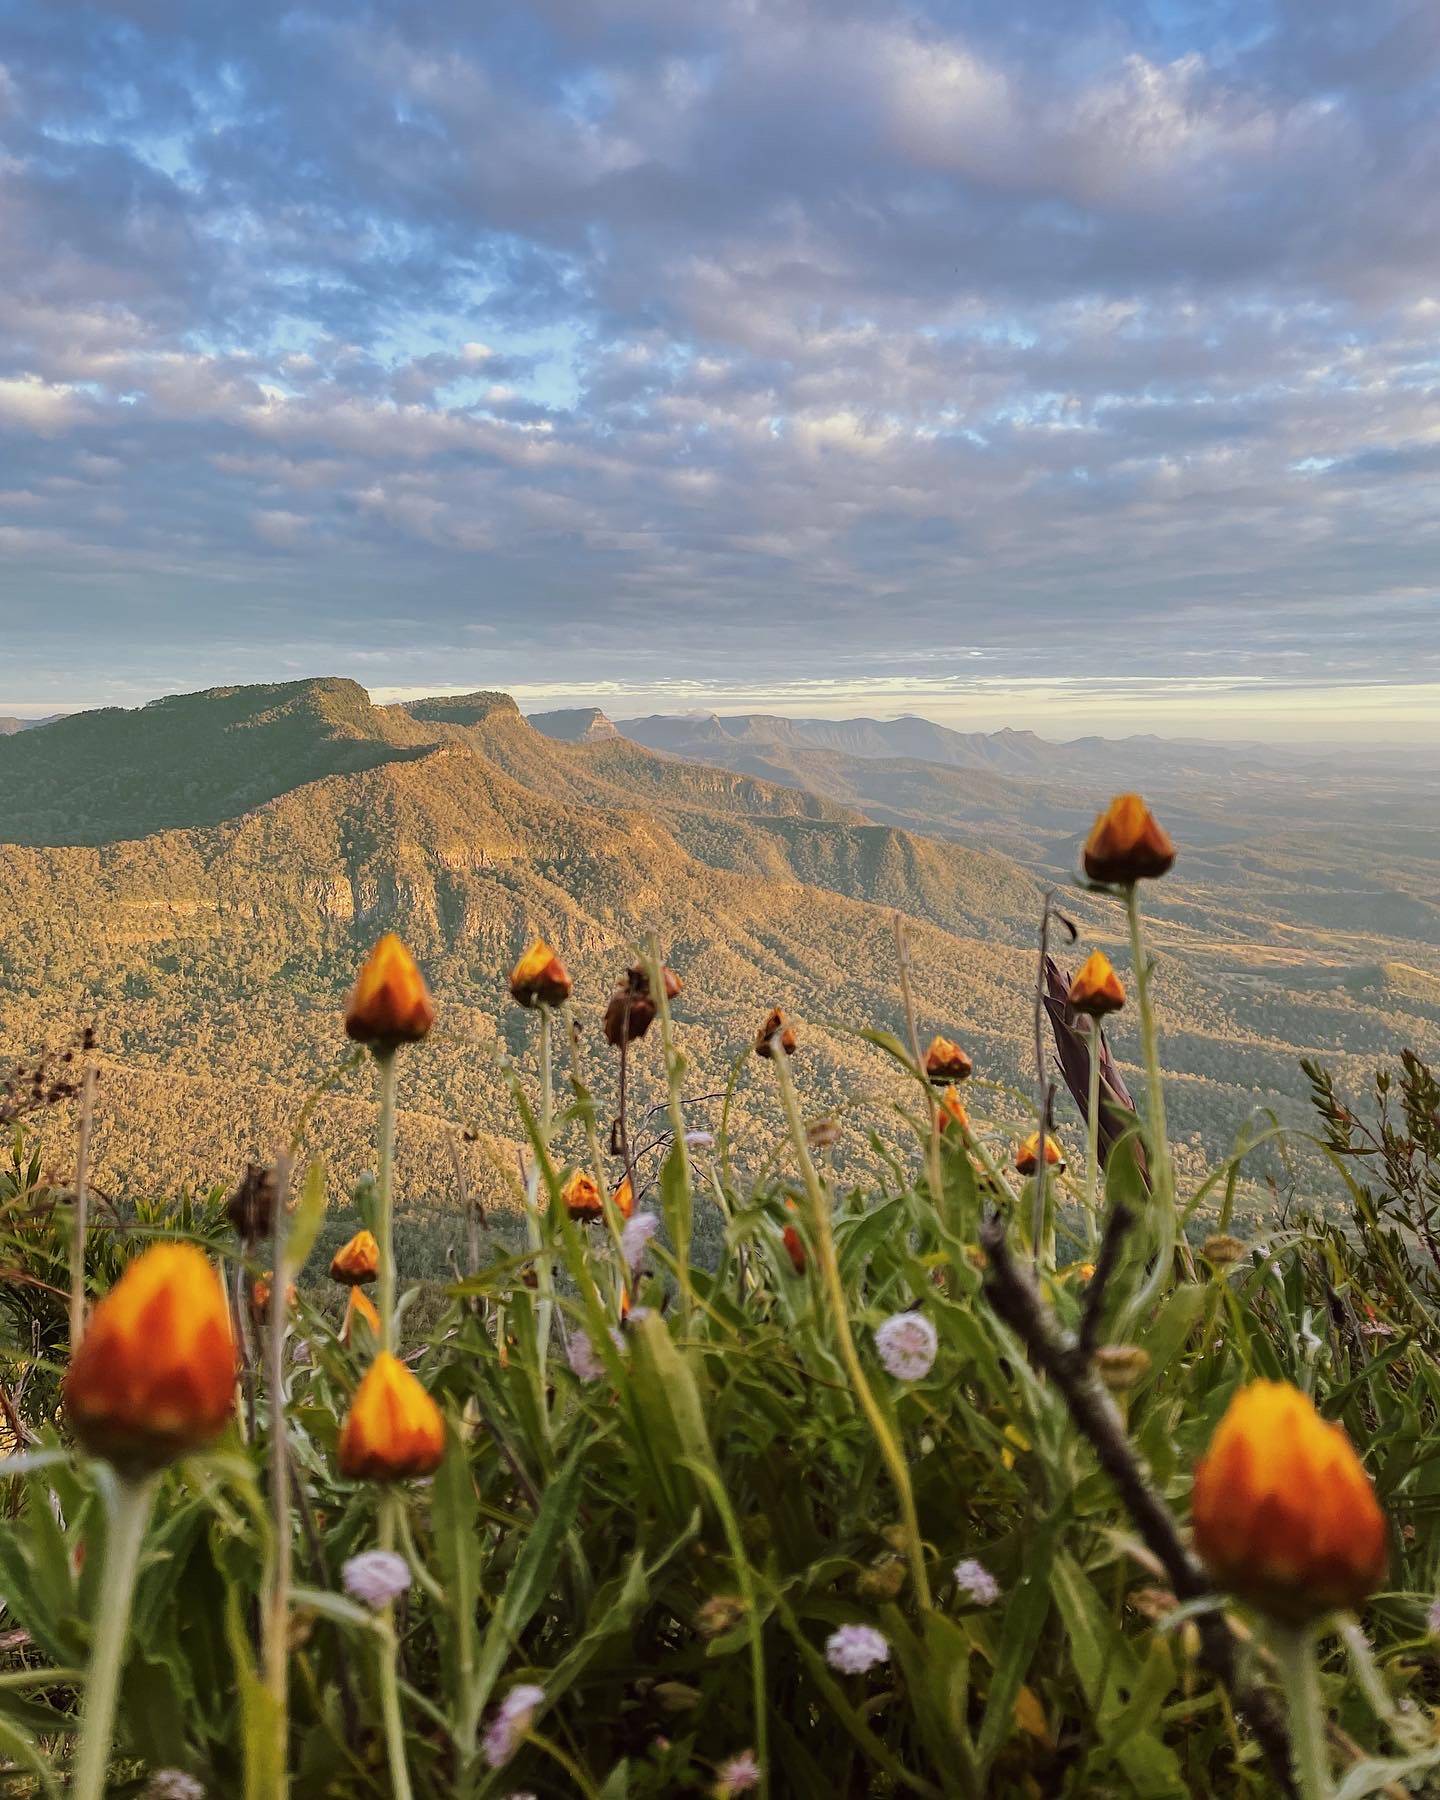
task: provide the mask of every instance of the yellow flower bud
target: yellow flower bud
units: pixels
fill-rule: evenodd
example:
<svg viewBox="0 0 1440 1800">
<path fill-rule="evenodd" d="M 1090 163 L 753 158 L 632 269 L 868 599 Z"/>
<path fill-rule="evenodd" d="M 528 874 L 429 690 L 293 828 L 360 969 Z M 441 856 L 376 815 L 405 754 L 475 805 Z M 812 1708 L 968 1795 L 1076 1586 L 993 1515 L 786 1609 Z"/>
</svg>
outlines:
<svg viewBox="0 0 1440 1800">
<path fill-rule="evenodd" d="M 233 1408 L 236 1362 L 226 1297 L 212 1265 L 198 1247 L 182 1244 L 157 1244 L 132 1262 L 110 1292 L 98 1302 L 65 1379 L 65 1401 L 71 1423 L 83 1446 L 129 1475 L 146 1472 L 213 1442 L 223 1431 Z"/>
<path fill-rule="evenodd" d="M 1282 1620 L 1299 1623 L 1335 1609 L 1356 1607 L 1383 1582 L 1388 1563 L 1385 1520 L 1371 1484 L 1342 1427 L 1323 1420 L 1307 1396 L 1286 1382 L 1259 1381 L 1236 1392 L 1195 1472 L 1191 1509 L 1196 1544 L 1216 1583 Z"/>
<path fill-rule="evenodd" d="M 335 1253 L 328 1272 L 336 1282 L 352 1286 L 376 1281 L 378 1275 L 380 1252 L 377 1240 L 368 1229 L 362 1229 Z"/>
<path fill-rule="evenodd" d="M 1090 880 L 1111 885 L 1130 885 L 1138 880 L 1156 878 L 1165 874 L 1175 862 L 1175 845 L 1138 794 L 1125 794 L 1115 797 L 1096 820 L 1083 849 L 1083 867 Z"/>
<path fill-rule="evenodd" d="M 1119 1010 L 1125 1005 L 1126 995 L 1122 983 L 1105 953 L 1097 949 L 1089 955 L 1072 982 L 1067 994 L 1068 1005 L 1079 1012 L 1096 1018 Z"/>
<path fill-rule="evenodd" d="M 1040 1153 L 1040 1133 L 1034 1132 L 1016 1150 L 1014 1165 L 1019 1174 L 1026 1176 L 1034 1174 L 1038 1168 Z M 1063 1172 L 1065 1164 L 1062 1151 L 1057 1141 L 1047 1134 L 1044 1141 L 1044 1160 L 1048 1166 Z"/>
<path fill-rule="evenodd" d="M 373 1046 L 378 1053 L 393 1052 L 399 1044 L 418 1042 L 427 1036 L 435 1021 L 435 1007 L 425 981 L 407 948 L 394 932 L 382 935 L 362 966 L 345 1010 L 345 1029 L 350 1038 Z"/>
<path fill-rule="evenodd" d="M 513 999 L 522 1006 L 532 1008 L 538 1005 L 557 1006 L 570 996 L 573 984 L 566 967 L 546 941 L 537 937 L 512 970 L 509 979 L 509 990 Z"/>
<path fill-rule="evenodd" d="M 967 1079 L 973 1071 L 973 1061 L 958 1044 L 941 1035 L 935 1035 L 924 1054 L 924 1070 L 929 1080 L 937 1086 Z"/>
<path fill-rule="evenodd" d="M 372 1302 L 360 1286 L 350 1286 L 346 1310 L 341 1333 L 342 1341 L 347 1347 L 351 1347 L 357 1335 L 357 1322 L 363 1322 L 378 1341 L 382 1334 L 380 1315 Z"/>
<path fill-rule="evenodd" d="M 445 1443 L 444 1419 L 437 1406 L 405 1364 L 389 1353 L 380 1352 L 360 1382 L 340 1432 L 338 1458 L 341 1472 L 349 1478 L 385 1481 L 432 1474 L 443 1458 Z"/>
</svg>

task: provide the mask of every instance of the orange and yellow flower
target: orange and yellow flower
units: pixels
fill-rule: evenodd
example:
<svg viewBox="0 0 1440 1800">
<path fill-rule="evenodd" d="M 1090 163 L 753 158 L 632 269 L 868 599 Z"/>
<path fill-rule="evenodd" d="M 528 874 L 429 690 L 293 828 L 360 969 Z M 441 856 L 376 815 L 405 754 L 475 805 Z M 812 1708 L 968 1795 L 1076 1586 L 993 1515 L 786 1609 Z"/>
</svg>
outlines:
<svg viewBox="0 0 1440 1800">
<path fill-rule="evenodd" d="M 1114 798 L 1096 820 L 1083 848 L 1083 866 L 1089 879 L 1109 885 L 1130 885 L 1141 879 L 1152 879 L 1164 875 L 1174 863 L 1176 852 L 1173 842 L 1138 794 L 1123 794 Z"/>
<path fill-rule="evenodd" d="M 1384 1581 L 1387 1567 L 1386 1524 L 1374 1490 L 1342 1427 L 1322 1419 L 1307 1396 L 1288 1383 L 1261 1380 L 1236 1392 L 1195 1472 L 1192 1512 L 1196 1545 L 1217 1584 L 1287 1622 L 1301 1623 L 1333 1609 L 1356 1607 Z"/>
<path fill-rule="evenodd" d="M 127 1473 L 143 1473 L 211 1443 L 223 1432 L 233 1408 L 236 1362 L 227 1301 L 215 1269 L 198 1247 L 182 1244 L 157 1244 L 132 1262 L 110 1292 L 98 1302 L 66 1376 L 64 1393 L 69 1418 L 82 1445 Z"/>
<path fill-rule="evenodd" d="M 967 1110 L 961 1100 L 957 1089 L 953 1084 L 947 1087 L 940 1099 L 940 1122 L 942 1131 L 958 1130 L 963 1134 L 969 1131 L 970 1123 Z"/>
<path fill-rule="evenodd" d="M 377 1279 L 380 1259 L 379 1245 L 374 1235 L 367 1229 L 361 1229 L 334 1254 L 329 1271 L 331 1278 L 337 1282 L 351 1286 L 373 1282 Z"/>
<path fill-rule="evenodd" d="M 962 1047 L 942 1035 L 936 1034 L 924 1054 L 924 1068 L 928 1079 L 936 1085 L 949 1084 L 967 1079 L 973 1071 L 973 1061 Z"/>
<path fill-rule="evenodd" d="M 1016 1171 L 1024 1177 L 1035 1173 L 1039 1165 L 1040 1153 L 1040 1133 L 1031 1133 L 1016 1150 L 1014 1164 Z M 1065 1165 L 1062 1148 L 1052 1136 L 1046 1135 L 1044 1142 L 1044 1158 L 1046 1165 L 1062 1172 Z"/>
<path fill-rule="evenodd" d="M 350 1347 L 355 1339 L 357 1322 L 363 1322 L 378 1341 L 382 1334 L 380 1315 L 372 1302 L 360 1286 L 350 1286 L 341 1335 L 345 1347 Z"/>
<path fill-rule="evenodd" d="M 445 1426 L 440 1410 L 411 1371 L 395 1356 L 381 1351 L 360 1382 L 340 1432 L 338 1455 L 340 1471 L 349 1478 L 385 1481 L 432 1474 L 444 1456 Z"/>
<path fill-rule="evenodd" d="M 586 1170 L 577 1169 L 568 1177 L 561 1190 L 561 1198 L 570 1217 L 578 1221 L 592 1221 L 603 1217 L 603 1205 L 599 1186 L 594 1177 Z"/>
<path fill-rule="evenodd" d="M 345 1010 L 345 1030 L 352 1039 L 372 1046 L 380 1054 L 392 1052 L 401 1044 L 418 1042 L 427 1036 L 436 1018 L 434 1002 L 413 957 L 397 935 L 388 932 L 380 938 L 361 967 Z"/>
<path fill-rule="evenodd" d="M 623 1178 L 612 1194 L 611 1198 L 621 1217 L 627 1220 L 632 1216 L 634 1209 L 634 1197 L 632 1185 L 628 1175 Z"/>
<path fill-rule="evenodd" d="M 532 1008 L 538 1005 L 559 1006 L 571 993 L 573 984 L 566 967 L 552 948 L 543 938 L 537 937 L 513 968 L 509 978 L 509 990 L 513 999 L 522 1006 Z"/>
<path fill-rule="evenodd" d="M 1126 1002 L 1125 989 L 1104 951 L 1095 950 L 1086 958 L 1067 991 L 1067 1002 L 1074 1010 L 1092 1017 L 1099 1017 L 1120 1010 Z"/>
</svg>

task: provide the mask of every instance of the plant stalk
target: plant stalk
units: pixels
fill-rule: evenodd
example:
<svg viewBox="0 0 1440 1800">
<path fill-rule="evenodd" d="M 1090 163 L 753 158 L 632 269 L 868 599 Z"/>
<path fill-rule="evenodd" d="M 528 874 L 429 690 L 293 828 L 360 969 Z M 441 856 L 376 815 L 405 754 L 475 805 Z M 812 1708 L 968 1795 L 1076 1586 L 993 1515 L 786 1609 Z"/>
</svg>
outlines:
<svg viewBox="0 0 1440 1800">
<path fill-rule="evenodd" d="M 1140 923 L 1137 883 L 1131 883 L 1126 890 L 1126 905 L 1132 963 L 1135 979 L 1148 1088 L 1146 1134 L 1151 1168 L 1155 1261 L 1148 1277 L 1126 1308 L 1126 1319 L 1135 1318 L 1151 1304 L 1173 1272 L 1177 1232 L 1173 1170 L 1170 1154 L 1157 1033 L 1151 1003 L 1149 966 Z"/>
<path fill-rule="evenodd" d="M 1288 1706 L 1293 1770 L 1301 1800 L 1332 1800 L 1333 1788 L 1326 1744 L 1326 1726 L 1319 1681 L 1314 1627 L 1292 1627 L 1272 1623 L 1268 1636 Z"/>
<path fill-rule="evenodd" d="M 271 1501 L 274 1527 L 273 1562 L 264 1629 L 264 1678 L 276 1731 L 280 1795 L 288 1792 L 288 1683 L 292 1531 L 284 1382 L 284 1344 L 288 1321 L 288 1294 L 291 1272 L 288 1258 L 286 1197 L 289 1186 L 289 1156 L 282 1152 L 275 1164 L 275 1201 L 272 1232 L 272 1283 L 266 1345 L 269 1412 Z"/>
<path fill-rule="evenodd" d="M 71 1786 L 72 1800 L 103 1800 L 113 1740 L 115 1713 L 141 1547 L 160 1479 L 156 1473 L 135 1481 L 116 1475 L 110 1500 L 105 1575 L 84 1694 L 79 1740 Z"/>
<path fill-rule="evenodd" d="M 380 1255 L 378 1300 L 381 1323 L 381 1349 L 393 1355 L 395 1341 L 396 1274 L 394 1257 L 393 1204 L 393 1170 L 395 1127 L 396 1069 L 397 1051 L 393 1049 L 376 1052 L 379 1106 L 378 1133 L 378 1232 Z"/>
<path fill-rule="evenodd" d="M 82 1078 L 80 1098 L 71 1258 L 71 1282 L 69 1316 L 70 1343 L 72 1352 L 78 1347 L 84 1331 L 86 1314 L 86 1249 L 88 1226 L 88 1182 L 91 1138 L 92 1134 L 95 1076 L 93 1065 L 87 1064 Z"/>
<path fill-rule="evenodd" d="M 829 1202 L 811 1159 L 796 1095 L 784 1055 L 782 1051 L 771 1058 L 780 1087 L 783 1104 L 810 1205 L 812 1229 L 842 1360 L 858 1401 L 873 1432 L 896 1489 L 916 1597 L 921 1609 L 930 1610 L 931 1600 L 913 1490 L 903 1452 L 867 1380 L 850 1328 L 847 1302 L 831 1226 Z"/>
<path fill-rule="evenodd" d="M 1101 1051 L 1100 1025 L 1098 1019 L 1092 1016 L 1090 1021 L 1087 1114 L 1086 1182 L 1085 1197 L 1088 1239 L 1092 1257 L 1097 1243 L 1096 1213 L 1099 1188 L 1099 1126 Z"/>
</svg>

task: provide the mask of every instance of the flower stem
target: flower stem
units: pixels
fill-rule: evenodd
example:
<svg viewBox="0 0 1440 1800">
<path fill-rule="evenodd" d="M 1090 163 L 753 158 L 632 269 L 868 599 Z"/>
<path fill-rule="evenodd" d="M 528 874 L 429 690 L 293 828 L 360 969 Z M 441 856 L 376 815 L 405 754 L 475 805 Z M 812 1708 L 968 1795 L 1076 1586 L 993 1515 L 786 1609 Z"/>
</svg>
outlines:
<svg viewBox="0 0 1440 1800">
<path fill-rule="evenodd" d="M 399 1644 L 395 1626 L 395 1604 L 390 1600 L 382 1611 L 382 1632 L 379 1648 L 379 1676 L 382 1712 L 393 1800 L 411 1800 L 411 1789 L 406 1758 L 403 1721 L 400 1703 L 398 1674 Z M 399 1495 L 388 1487 L 381 1490 L 379 1513 L 379 1542 L 382 1549 L 393 1550 L 398 1542 L 402 1502 Z"/>
<path fill-rule="evenodd" d="M 547 1366 L 554 1312 L 554 1273 L 542 1232 L 540 1200 L 540 1174 L 538 1166 L 534 1174 L 534 1188 L 527 1211 L 528 1247 L 537 1252 L 536 1267 L 537 1290 L 540 1296 L 537 1319 L 538 1381 L 539 1413 L 548 1418 L 545 1396 L 547 1389 Z M 550 1152 L 553 1129 L 552 1009 L 542 1002 L 540 1006 L 540 1129 L 547 1156 Z M 544 1214 L 548 1220 L 548 1204 Z"/>
<path fill-rule="evenodd" d="M 394 1800 L 413 1800 L 406 1756 L 403 1721 L 400 1703 L 398 1672 L 398 1641 L 395 1633 L 392 1604 L 387 1609 L 388 1616 L 379 1649 L 381 1704 L 390 1780 L 390 1790 Z"/>
<path fill-rule="evenodd" d="M 272 1706 L 277 1745 L 276 1764 L 281 1794 L 288 1790 L 288 1673 L 292 1560 L 292 1531 L 284 1377 L 284 1345 L 288 1321 L 291 1269 L 287 1233 L 288 1220 L 286 1204 L 290 1167 L 288 1154 L 282 1152 L 275 1164 L 276 1200 L 273 1217 L 271 1300 L 266 1339 L 270 1450 L 270 1478 L 274 1531 L 273 1560 L 264 1628 L 264 1679 Z"/>
<path fill-rule="evenodd" d="M 136 1481 L 116 1476 L 109 1509 L 109 1528 L 103 1584 L 85 1690 L 79 1740 L 71 1788 L 72 1800 L 103 1800 L 113 1737 L 114 1717 L 140 1551 L 158 1485 L 159 1475 L 152 1474 Z"/>
<path fill-rule="evenodd" d="M 1287 1701 L 1294 1773 L 1301 1800 L 1332 1800 L 1333 1790 L 1325 1737 L 1325 1723 L 1319 1681 L 1314 1628 L 1271 1625 L 1269 1639 Z"/>
<path fill-rule="evenodd" d="M 1132 963 L 1135 977 L 1148 1090 L 1146 1132 L 1152 1188 L 1152 1205 L 1156 1256 L 1150 1275 L 1124 1311 L 1127 1320 L 1137 1316 L 1153 1301 L 1173 1272 L 1177 1231 L 1176 1226 L 1173 1169 L 1170 1154 L 1157 1035 L 1151 1003 L 1149 963 L 1142 936 L 1138 903 L 1138 884 L 1131 883 L 1125 891 Z"/>
<path fill-rule="evenodd" d="M 1097 1240 L 1096 1215 L 1099 1181 L 1099 1116 L 1100 1094 L 1100 1026 L 1097 1017 L 1090 1020 L 1087 1112 L 1087 1144 L 1085 1201 L 1090 1249 L 1093 1255 Z"/>
<path fill-rule="evenodd" d="M 393 1355 L 395 1339 L 396 1278 L 393 1236 L 393 1164 L 395 1129 L 396 1051 L 392 1049 L 376 1053 L 379 1101 L 378 1140 L 379 1163 L 378 1176 L 378 1232 L 380 1259 L 378 1300 L 381 1323 L 381 1348 Z"/>
<path fill-rule="evenodd" d="M 95 1086 L 94 1065 L 87 1064 L 82 1078 L 79 1115 L 71 1260 L 71 1282 L 69 1319 L 71 1352 L 77 1348 L 84 1331 L 86 1311 L 86 1244 L 88 1225 L 88 1180 Z"/>
<path fill-rule="evenodd" d="M 859 1404 L 873 1432 L 896 1489 L 916 1597 L 922 1609 L 929 1611 L 931 1602 L 919 1524 L 908 1468 L 902 1450 L 868 1383 L 850 1329 L 847 1301 L 832 1232 L 829 1203 L 809 1153 L 804 1127 L 784 1053 L 770 1059 L 780 1086 L 783 1104 L 810 1205 L 810 1220 L 840 1354 Z"/>
</svg>

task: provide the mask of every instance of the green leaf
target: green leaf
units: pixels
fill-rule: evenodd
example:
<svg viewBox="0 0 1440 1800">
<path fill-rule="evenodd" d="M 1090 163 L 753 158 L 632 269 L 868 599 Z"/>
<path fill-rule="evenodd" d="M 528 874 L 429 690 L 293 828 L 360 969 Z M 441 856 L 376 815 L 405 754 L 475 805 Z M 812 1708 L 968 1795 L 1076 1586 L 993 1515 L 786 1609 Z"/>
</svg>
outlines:
<svg viewBox="0 0 1440 1800">
<path fill-rule="evenodd" d="M 317 1157 L 308 1165 L 299 1200 L 292 1216 L 285 1248 L 286 1260 L 291 1270 L 297 1273 L 302 1269 L 310 1254 L 324 1221 L 327 1202 L 325 1168 L 323 1160 Z"/>
<path fill-rule="evenodd" d="M 431 1512 L 435 1561 L 447 1602 L 443 1633 L 448 1690 L 463 1704 L 478 1662 L 479 1637 L 476 1613 L 479 1587 L 479 1543 L 478 1510 L 467 1445 L 451 1423 L 445 1456 L 432 1487 Z"/>
</svg>

